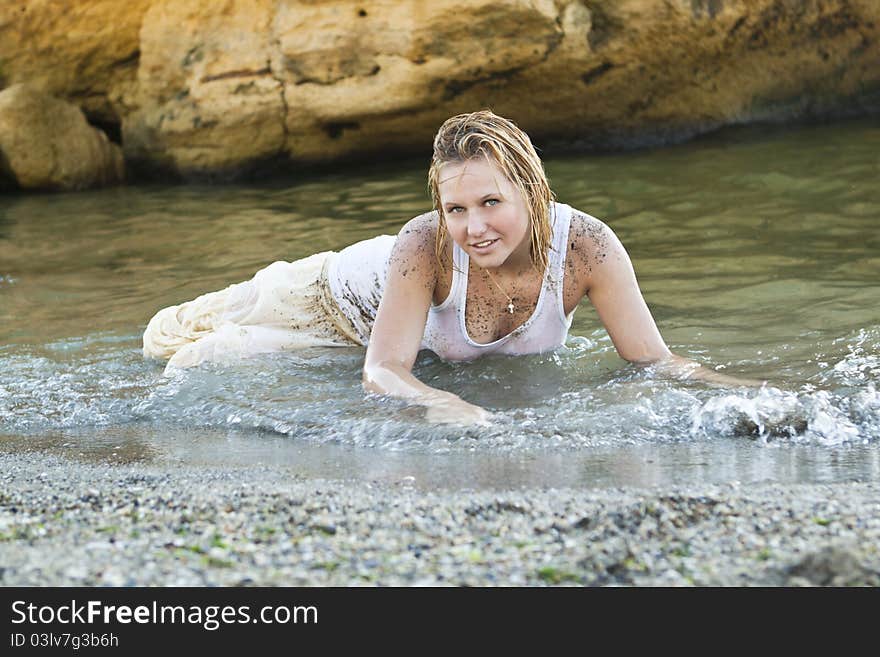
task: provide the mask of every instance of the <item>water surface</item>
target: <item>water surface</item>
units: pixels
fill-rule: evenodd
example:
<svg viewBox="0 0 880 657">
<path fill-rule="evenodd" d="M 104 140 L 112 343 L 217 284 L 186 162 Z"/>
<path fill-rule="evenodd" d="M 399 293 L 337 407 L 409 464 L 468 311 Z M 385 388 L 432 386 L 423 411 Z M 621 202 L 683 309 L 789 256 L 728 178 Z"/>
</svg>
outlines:
<svg viewBox="0 0 880 657">
<path fill-rule="evenodd" d="M 428 206 L 422 162 L 407 162 L 290 183 L 282 180 L 247 186 L 134 186 L 88 193 L 0 197 L 0 450 L 48 450 L 79 459 L 156 463 L 282 465 L 310 476 L 401 481 L 415 485 L 461 487 L 646 485 L 711 481 L 836 481 L 880 478 L 880 287 L 880 191 L 880 127 L 875 119 L 793 129 L 743 128 L 672 148 L 610 156 L 579 156 L 546 160 L 558 199 L 605 220 L 616 231 L 632 256 L 644 295 L 670 348 L 726 373 L 769 380 L 766 389 L 713 389 L 698 383 L 668 381 L 620 360 L 587 301 L 578 310 L 567 346 L 554 353 L 524 358 L 488 358 L 468 364 L 448 364 L 425 352 L 415 367 L 420 379 L 492 409 L 498 416 L 493 427 L 474 429 L 429 425 L 419 409 L 364 395 L 359 383 L 363 352 L 354 348 L 270 355 L 232 364 L 209 365 L 164 378 L 161 365 L 140 357 L 140 334 L 155 310 L 240 281 L 274 260 L 291 260 L 396 229 Z"/>
</svg>

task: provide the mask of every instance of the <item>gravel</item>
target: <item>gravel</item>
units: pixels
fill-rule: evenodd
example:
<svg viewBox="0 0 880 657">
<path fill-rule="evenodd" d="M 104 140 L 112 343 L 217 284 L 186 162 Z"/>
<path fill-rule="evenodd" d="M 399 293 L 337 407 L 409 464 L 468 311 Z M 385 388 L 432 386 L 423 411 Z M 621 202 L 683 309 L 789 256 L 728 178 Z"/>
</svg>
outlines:
<svg viewBox="0 0 880 657">
<path fill-rule="evenodd" d="M 425 491 L 404 480 L 397 484 L 306 479 L 275 467 L 206 468 L 82 464 L 46 454 L 0 454 L 0 586 L 376 586 L 544 586 L 548 585 L 701 586 L 880 586 L 880 484 L 874 482 L 786 485 L 707 485 L 686 488 L 620 489 L 521 489 L 506 491 Z"/>
</svg>

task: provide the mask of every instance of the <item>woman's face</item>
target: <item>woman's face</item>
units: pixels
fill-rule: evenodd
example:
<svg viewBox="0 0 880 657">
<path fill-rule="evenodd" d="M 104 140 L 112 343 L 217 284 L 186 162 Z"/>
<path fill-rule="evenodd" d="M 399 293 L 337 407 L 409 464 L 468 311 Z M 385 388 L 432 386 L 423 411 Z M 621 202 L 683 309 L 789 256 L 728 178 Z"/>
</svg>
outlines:
<svg viewBox="0 0 880 657">
<path fill-rule="evenodd" d="M 469 256 L 481 268 L 496 268 L 507 262 L 514 265 L 526 264 L 530 256 L 530 235 L 527 205 L 521 193 L 494 164 L 485 158 L 445 164 L 440 171 L 438 189 L 448 231 L 451 237 Z"/>
</svg>

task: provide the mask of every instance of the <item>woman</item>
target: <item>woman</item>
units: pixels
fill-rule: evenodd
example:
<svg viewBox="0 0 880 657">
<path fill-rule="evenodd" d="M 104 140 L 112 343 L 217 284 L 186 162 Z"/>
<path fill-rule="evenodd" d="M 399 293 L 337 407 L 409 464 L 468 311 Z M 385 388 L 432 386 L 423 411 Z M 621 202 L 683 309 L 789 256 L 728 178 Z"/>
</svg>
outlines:
<svg viewBox="0 0 880 657">
<path fill-rule="evenodd" d="M 602 221 L 554 201 L 542 164 L 528 136 L 513 123 L 486 110 L 452 117 L 442 125 L 436 136 L 428 179 L 435 210 L 410 220 L 396 237 L 382 236 L 349 246 L 338 253 L 324 252 L 293 263 L 275 262 L 248 281 L 159 312 L 151 321 L 144 335 L 144 355 L 170 359 L 168 367 L 184 367 L 205 361 L 314 346 L 365 345 L 367 349 L 363 373 L 364 389 L 427 406 L 429 419 L 446 422 L 487 423 L 491 416 L 487 411 L 445 391 L 434 389 L 415 378 L 411 370 L 419 350 L 427 348 L 446 360 L 470 360 L 488 353 L 517 355 L 547 351 L 563 345 L 575 310 L 584 295 L 590 299 L 621 357 L 636 364 L 655 364 L 662 373 L 720 384 L 752 385 L 758 382 L 733 379 L 669 352 L 640 293 L 629 257 L 614 233 Z"/>
</svg>

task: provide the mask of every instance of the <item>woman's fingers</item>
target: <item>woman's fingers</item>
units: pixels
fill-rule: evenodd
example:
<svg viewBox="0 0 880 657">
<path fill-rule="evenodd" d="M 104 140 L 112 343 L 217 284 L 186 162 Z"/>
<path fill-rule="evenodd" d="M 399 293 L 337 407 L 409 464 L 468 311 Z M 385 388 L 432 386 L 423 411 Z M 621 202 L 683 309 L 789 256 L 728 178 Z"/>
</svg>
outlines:
<svg viewBox="0 0 880 657">
<path fill-rule="evenodd" d="M 492 414 L 487 410 L 475 405 L 459 400 L 452 400 L 428 407 L 426 417 L 429 422 L 441 424 L 454 424 L 487 426 L 491 425 Z"/>
</svg>

